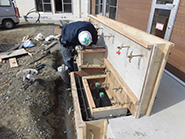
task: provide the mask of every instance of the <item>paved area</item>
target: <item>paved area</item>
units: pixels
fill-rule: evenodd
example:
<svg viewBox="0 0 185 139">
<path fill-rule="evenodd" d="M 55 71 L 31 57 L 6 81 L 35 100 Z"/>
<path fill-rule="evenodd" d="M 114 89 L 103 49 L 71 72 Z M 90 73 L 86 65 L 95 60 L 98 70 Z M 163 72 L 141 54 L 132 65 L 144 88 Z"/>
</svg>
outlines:
<svg viewBox="0 0 185 139">
<path fill-rule="evenodd" d="M 108 136 L 106 137 L 117 139 L 172 139 L 184 139 L 185 135 L 185 113 L 184 109 L 185 103 L 185 87 L 176 80 L 170 76 L 166 73 L 164 73 L 164 74 L 161 81 L 156 99 L 154 103 L 153 109 L 152 112 L 154 114 L 148 117 L 147 116 L 143 116 L 138 119 L 136 119 L 132 116 L 122 117 L 109 120 L 108 131 Z"/>
</svg>

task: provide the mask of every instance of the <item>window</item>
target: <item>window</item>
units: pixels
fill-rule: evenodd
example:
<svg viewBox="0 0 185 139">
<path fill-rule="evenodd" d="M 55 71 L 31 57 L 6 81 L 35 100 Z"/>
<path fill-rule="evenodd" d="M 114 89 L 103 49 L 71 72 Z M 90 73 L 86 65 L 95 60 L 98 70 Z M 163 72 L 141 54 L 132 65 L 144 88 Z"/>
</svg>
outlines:
<svg viewBox="0 0 185 139">
<path fill-rule="evenodd" d="M 8 0 L 0 0 L 0 6 L 11 6 L 10 1 Z"/>
<path fill-rule="evenodd" d="M 55 0 L 55 4 L 56 12 L 68 13 L 72 13 L 72 1 L 70 0 Z"/>
<path fill-rule="evenodd" d="M 117 10 L 117 0 L 106 0 L 106 11 L 105 16 L 112 19 L 116 20 Z"/>
<path fill-rule="evenodd" d="M 51 0 L 35 0 L 36 2 L 36 7 L 37 11 L 42 12 L 51 12 Z"/>
<path fill-rule="evenodd" d="M 95 14 L 99 14 L 102 15 L 103 1 L 104 0 L 96 0 L 95 3 Z"/>
</svg>

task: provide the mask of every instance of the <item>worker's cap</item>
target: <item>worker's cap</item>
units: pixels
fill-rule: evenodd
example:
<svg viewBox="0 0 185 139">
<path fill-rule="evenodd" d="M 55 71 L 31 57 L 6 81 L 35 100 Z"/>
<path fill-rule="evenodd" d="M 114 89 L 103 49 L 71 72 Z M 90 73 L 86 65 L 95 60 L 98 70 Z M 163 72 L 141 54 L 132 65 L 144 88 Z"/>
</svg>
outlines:
<svg viewBox="0 0 185 139">
<path fill-rule="evenodd" d="M 92 36 L 90 32 L 88 31 L 83 31 L 79 33 L 78 38 L 78 39 L 81 44 L 81 45 L 88 46 L 91 44 L 92 40 Z"/>
</svg>

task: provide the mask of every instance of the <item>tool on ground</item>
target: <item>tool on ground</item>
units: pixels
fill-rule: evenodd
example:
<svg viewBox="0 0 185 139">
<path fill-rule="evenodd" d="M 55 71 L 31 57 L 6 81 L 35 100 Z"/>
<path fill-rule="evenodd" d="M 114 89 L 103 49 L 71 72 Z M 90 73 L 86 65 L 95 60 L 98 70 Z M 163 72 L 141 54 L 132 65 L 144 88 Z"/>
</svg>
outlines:
<svg viewBox="0 0 185 139">
<path fill-rule="evenodd" d="M 23 85 L 28 84 L 32 84 L 35 80 L 30 70 L 27 75 L 26 73 L 23 77 L 22 82 Z"/>
<path fill-rule="evenodd" d="M 16 74 L 16 78 L 23 77 L 23 75 L 28 74 L 30 71 L 32 75 L 34 75 L 38 74 L 38 71 L 35 69 L 28 68 L 30 69 L 25 69 L 20 71 Z"/>
<path fill-rule="evenodd" d="M 132 61 L 130 60 L 134 57 L 143 57 L 143 55 L 142 54 L 138 55 L 132 55 L 133 51 L 130 53 L 130 56 L 128 56 L 129 60 L 130 63 Z"/>
<path fill-rule="evenodd" d="M 47 50 L 45 54 L 41 57 L 35 60 L 28 65 L 28 66 L 35 63 L 36 62 L 47 56 L 50 52 L 50 50 Z"/>
<path fill-rule="evenodd" d="M 45 67 L 45 65 L 46 64 L 42 63 L 36 66 L 37 71 L 38 70 L 39 70 Z"/>
</svg>

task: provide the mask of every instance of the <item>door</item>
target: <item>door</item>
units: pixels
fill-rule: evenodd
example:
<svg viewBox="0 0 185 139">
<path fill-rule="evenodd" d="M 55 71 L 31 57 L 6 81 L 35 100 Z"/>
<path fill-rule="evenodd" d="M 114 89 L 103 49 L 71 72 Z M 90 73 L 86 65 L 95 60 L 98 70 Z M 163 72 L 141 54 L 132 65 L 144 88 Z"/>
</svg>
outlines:
<svg viewBox="0 0 185 139">
<path fill-rule="evenodd" d="M 153 0 L 150 16 L 147 31 L 149 33 L 155 35 L 162 38 L 166 40 L 170 40 L 170 39 L 174 24 L 176 15 L 180 1 L 181 0 Z"/>
</svg>

